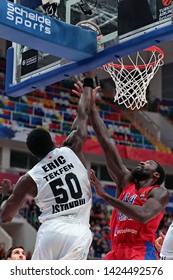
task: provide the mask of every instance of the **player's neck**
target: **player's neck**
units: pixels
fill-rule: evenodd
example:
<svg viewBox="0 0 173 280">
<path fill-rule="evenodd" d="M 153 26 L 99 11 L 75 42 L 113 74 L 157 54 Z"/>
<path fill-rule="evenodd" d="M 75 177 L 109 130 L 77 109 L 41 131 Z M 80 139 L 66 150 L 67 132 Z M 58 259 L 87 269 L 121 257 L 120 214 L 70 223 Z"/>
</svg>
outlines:
<svg viewBox="0 0 173 280">
<path fill-rule="evenodd" d="M 145 186 L 145 188 L 153 185 L 153 180 L 145 180 L 143 181 L 135 181 L 135 185 L 137 190 L 141 189 L 139 188 L 144 188 Z"/>
</svg>

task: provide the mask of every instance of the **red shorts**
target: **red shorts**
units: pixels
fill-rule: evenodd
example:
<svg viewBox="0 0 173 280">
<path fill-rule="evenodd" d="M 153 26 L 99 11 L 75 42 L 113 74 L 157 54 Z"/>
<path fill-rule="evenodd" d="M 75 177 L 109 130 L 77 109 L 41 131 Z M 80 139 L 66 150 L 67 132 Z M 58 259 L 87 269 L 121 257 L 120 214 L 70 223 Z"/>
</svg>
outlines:
<svg viewBox="0 0 173 280">
<path fill-rule="evenodd" d="M 142 245 L 138 245 L 134 244 L 130 246 L 123 245 L 119 245 L 115 247 L 115 248 L 105 255 L 104 260 L 157 260 L 158 258 L 158 254 L 152 243 L 148 242 L 146 242 Z"/>
</svg>

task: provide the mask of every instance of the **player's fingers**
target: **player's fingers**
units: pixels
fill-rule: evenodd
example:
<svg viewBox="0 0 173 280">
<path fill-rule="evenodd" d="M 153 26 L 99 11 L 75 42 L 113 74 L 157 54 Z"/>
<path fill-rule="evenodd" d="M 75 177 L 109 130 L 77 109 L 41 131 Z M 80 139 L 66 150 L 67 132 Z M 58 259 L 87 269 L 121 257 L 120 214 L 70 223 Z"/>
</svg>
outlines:
<svg viewBox="0 0 173 280">
<path fill-rule="evenodd" d="M 93 94 L 94 98 L 96 98 L 97 93 L 100 91 L 101 87 L 99 86 L 98 86 L 94 89 Z"/>
<path fill-rule="evenodd" d="M 155 240 L 155 244 L 160 245 L 161 237 L 159 237 Z"/>
<path fill-rule="evenodd" d="M 165 236 L 161 231 L 160 236 L 163 240 L 165 237 Z"/>
<path fill-rule="evenodd" d="M 81 89 L 79 85 L 76 83 L 74 85 L 77 90 L 80 90 Z"/>
<path fill-rule="evenodd" d="M 93 169 L 91 169 L 90 172 L 90 176 L 94 177 L 95 175 L 95 173 Z"/>
<path fill-rule="evenodd" d="M 158 237 L 155 241 L 155 246 L 158 252 L 162 251 L 161 250 L 163 241 L 161 237 Z"/>
<path fill-rule="evenodd" d="M 73 93 L 80 97 L 81 95 L 81 93 L 75 90 L 72 90 Z"/>
<path fill-rule="evenodd" d="M 83 89 L 83 85 L 81 81 L 78 81 L 78 85 L 81 86 L 79 87 Z"/>
<path fill-rule="evenodd" d="M 78 82 L 74 84 L 75 86 L 81 89 L 83 89 L 83 85 L 82 82 L 78 81 Z"/>
<path fill-rule="evenodd" d="M 90 179 L 92 180 L 93 184 L 98 185 L 99 183 L 99 182 L 95 174 L 94 170 L 91 169 L 90 172 Z"/>
<path fill-rule="evenodd" d="M 83 92 L 83 85 L 79 83 L 76 84 L 76 82 L 74 85 L 77 90 L 81 93 Z"/>
</svg>

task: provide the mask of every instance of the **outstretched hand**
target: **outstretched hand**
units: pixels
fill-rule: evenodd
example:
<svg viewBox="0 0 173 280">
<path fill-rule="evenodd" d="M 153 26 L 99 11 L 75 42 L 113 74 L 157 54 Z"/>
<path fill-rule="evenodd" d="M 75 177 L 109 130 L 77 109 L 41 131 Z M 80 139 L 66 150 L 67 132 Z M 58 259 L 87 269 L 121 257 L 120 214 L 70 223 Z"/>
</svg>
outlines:
<svg viewBox="0 0 173 280">
<path fill-rule="evenodd" d="M 72 92 L 79 96 L 80 97 L 83 92 L 83 86 L 82 82 L 78 81 L 78 82 L 74 84 L 75 88 L 76 89 L 72 89 Z"/>
<path fill-rule="evenodd" d="M 94 187 L 96 194 L 101 198 L 103 198 L 105 193 L 105 192 L 102 186 L 96 177 L 94 170 L 91 169 L 90 172 L 90 182 Z"/>
<path fill-rule="evenodd" d="M 71 91 L 80 97 L 84 90 L 82 82 L 78 81 L 78 82 L 74 84 L 75 87 L 76 88 Z M 96 96 L 100 89 L 100 86 L 97 86 L 94 90 L 93 88 L 92 97 L 92 103 L 94 103 L 96 98 Z"/>
<path fill-rule="evenodd" d="M 160 253 L 162 246 L 165 236 L 162 232 L 161 232 L 159 237 L 155 240 L 155 245 L 154 243 L 155 247 L 159 253 Z"/>
</svg>

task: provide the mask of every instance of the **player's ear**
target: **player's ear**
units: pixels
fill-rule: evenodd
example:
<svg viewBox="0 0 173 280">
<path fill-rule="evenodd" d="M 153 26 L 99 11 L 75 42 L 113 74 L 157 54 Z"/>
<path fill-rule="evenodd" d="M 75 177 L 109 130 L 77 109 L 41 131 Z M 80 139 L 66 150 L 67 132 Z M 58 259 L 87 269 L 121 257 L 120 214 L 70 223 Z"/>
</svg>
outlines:
<svg viewBox="0 0 173 280">
<path fill-rule="evenodd" d="M 156 171 L 153 173 L 153 177 L 156 179 L 160 178 L 160 174 Z"/>
</svg>

